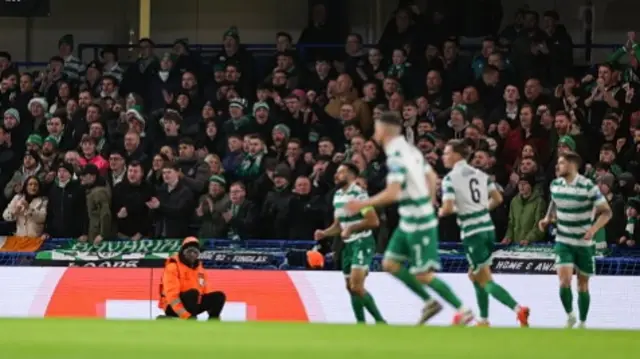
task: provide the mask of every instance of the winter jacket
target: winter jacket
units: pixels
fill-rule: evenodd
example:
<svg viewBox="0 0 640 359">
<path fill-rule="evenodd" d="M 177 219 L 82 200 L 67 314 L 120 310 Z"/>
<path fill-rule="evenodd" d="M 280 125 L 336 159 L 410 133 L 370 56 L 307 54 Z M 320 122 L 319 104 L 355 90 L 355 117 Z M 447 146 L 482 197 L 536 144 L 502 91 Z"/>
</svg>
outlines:
<svg viewBox="0 0 640 359">
<path fill-rule="evenodd" d="M 329 209 L 329 205 L 324 200 L 324 196 L 314 196 L 293 194 L 288 207 L 289 215 L 288 215 L 290 223 L 288 239 L 307 240 L 311 239 L 315 230 L 325 227 L 324 219 Z"/>
<path fill-rule="evenodd" d="M 513 198 L 510 205 L 508 225 L 505 237 L 515 242 L 525 241 L 532 242 L 542 241 L 546 235 L 538 229 L 538 223 L 545 215 L 547 208 L 546 202 L 538 191 L 533 191 L 529 198 L 523 198 L 520 194 Z"/>
<path fill-rule="evenodd" d="M 87 190 L 86 197 L 86 201 L 88 216 L 88 220 L 87 234 L 89 241 L 92 241 L 99 235 L 105 239 L 108 239 L 115 234 L 112 230 L 113 225 L 111 207 L 111 193 L 106 184 L 101 183 Z"/>
<path fill-rule="evenodd" d="M 202 160 L 197 159 L 182 159 L 178 160 L 178 165 L 181 171 L 184 175 L 181 180 L 191 191 L 194 195 L 198 195 L 204 192 L 208 183 L 208 180 L 211 175 L 211 169 L 209 165 Z"/>
<path fill-rule="evenodd" d="M 258 226 L 261 219 L 259 216 L 259 208 L 252 202 L 248 200 L 244 200 L 237 210 L 237 211 L 229 222 L 229 233 L 231 238 L 236 236 L 242 240 L 254 238 L 259 233 Z"/>
<path fill-rule="evenodd" d="M 228 232 L 227 225 L 222 215 L 225 212 L 230 209 L 230 201 L 228 195 L 225 194 L 216 198 L 215 198 L 208 194 L 206 194 L 200 197 L 200 204 L 202 204 L 203 211 L 203 215 L 201 218 L 201 226 L 198 234 L 199 238 L 225 238 Z M 207 199 L 211 201 L 212 207 L 208 206 Z"/>
<path fill-rule="evenodd" d="M 189 235 L 189 224 L 194 208 L 194 194 L 186 185 L 181 179 L 170 192 L 167 184 L 162 185 L 157 194 L 160 205 L 155 211 L 155 236 L 162 238 L 182 238 Z"/>
<path fill-rule="evenodd" d="M 81 167 L 83 167 L 87 165 L 88 164 L 92 164 L 96 166 L 98 168 L 100 176 L 106 176 L 109 169 L 109 162 L 99 155 L 97 155 L 92 158 L 88 160 L 85 157 L 81 156 L 77 159 Z"/>
<path fill-rule="evenodd" d="M 14 196 L 8 207 L 4 211 L 3 216 L 4 220 L 11 222 L 16 222 L 15 236 L 35 237 L 39 237 L 43 234 L 47 215 L 47 203 L 48 201 L 46 197 L 38 197 L 33 199 L 26 210 L 21 213 L 16 213 L 16 209 L 19 203 L 24 199 L 24 195 L 21 194 Z"/>
<path fill-rule="evenodd" d="M 373 127 L 372 115 L 368 106 L 365 102 L 358 98 L 357 91 L 354 91 L 341 97 L 332 99 L 326 106 L 325 110 L 327 114 L 334 118 L 339 118 L 342 105 L 347 104 L 351 104 L 356 112 L 356 118 L 359 119 L 362 131 L 368 133 Z"/>
<path fill-rule="evenodd" d="M 263 229 L 264 237 L 267 239 L 288 239 L 291 220 L 288 215 L 290 202 L 292 195 L 289 188 L 286 187 L 281 189 L 276 188 L 267 194 L 265 201 L 262 207 L 260 218 L 264 225 Z"/>
<path fill-rule="evenodd" d="M 85 190 L 78 181 L 72 180 L 62 187 L 57 183 L 50 188 L 48 195 L 46 226 L 45 232 L 55 238 L 76 238 L 86 233 L 86 229 L 88 221 Z"/>
<path fill-rule="evenodd" d="M 114 187 L 112 195 L 112 213 L 117 229 L 117 233 L 121 234 L 127 237 L 131 237 L 139 233 L 145 236 L 149 236 L 151 231 L 151 222 L 150 211 L 146 204 L 155 194 L 155 186 L 147 181 L 140 184 L 132 184 L 127 181 L 123 181 Z M 117 214 L 122 208 L 126 208 L 127 216 L 124 218 L 118 218 Z"/>
</svg>

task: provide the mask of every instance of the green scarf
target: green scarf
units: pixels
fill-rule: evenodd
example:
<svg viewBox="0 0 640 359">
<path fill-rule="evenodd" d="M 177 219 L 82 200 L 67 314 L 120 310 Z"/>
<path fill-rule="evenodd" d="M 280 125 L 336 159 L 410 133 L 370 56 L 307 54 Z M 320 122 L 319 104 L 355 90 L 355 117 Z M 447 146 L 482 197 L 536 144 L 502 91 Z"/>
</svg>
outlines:
<svg viewBox="0 0 640 359">
<path fill-rule="evenodd" d="M 237 233 L 230 225 L 228 232 L 228 237 L 230 240 L 237 241 L 241 240 L 240 236 Z M 234 204 L 232 202 L 230 209 L 233 218 L 238 214 L 240 207 L 240 205 Z"/>
<path fill-rule="evenodd" d="M 244 155 L 244 158 L 240 164 L 240 165 L 236 172 L 238 176 L 243 177 L 252 177 L 256 176 L 260 174 L 261 164 L 264 156 L 263 154 L 253 155 L 249 153 Z"/>
<path fill-rule="evenodd" d="M 389 76 L 398 78 L 402 78 L 411 66 L 411 64 L 407 62 L 405 62 L 405 63 L 397 65 L 393 64 L 389 67 L 387 74 Z"/>
</svg>

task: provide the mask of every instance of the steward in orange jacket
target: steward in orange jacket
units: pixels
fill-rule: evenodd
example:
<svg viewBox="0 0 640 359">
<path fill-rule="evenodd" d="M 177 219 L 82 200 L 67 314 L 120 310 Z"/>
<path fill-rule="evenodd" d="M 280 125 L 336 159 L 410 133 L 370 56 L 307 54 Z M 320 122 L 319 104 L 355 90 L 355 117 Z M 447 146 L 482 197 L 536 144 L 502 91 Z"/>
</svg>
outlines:
<svg viewBox="0 0 640 359">
<path fill-rule="evenodd" d="M 178 317 L 184 319 L 196 319 L 197 315 L 206 311 L 210 319 L 218 319 L 225 303 L 226 298 L 223 292 L 206 292 L 206 273 L 199 259 L 200 247 L 198 239 L 189 237 L 184 240 L 179 253 L 167 259 L 161 280 L 159 308 L 165 311 L 166 317 Z"/>
</svg>

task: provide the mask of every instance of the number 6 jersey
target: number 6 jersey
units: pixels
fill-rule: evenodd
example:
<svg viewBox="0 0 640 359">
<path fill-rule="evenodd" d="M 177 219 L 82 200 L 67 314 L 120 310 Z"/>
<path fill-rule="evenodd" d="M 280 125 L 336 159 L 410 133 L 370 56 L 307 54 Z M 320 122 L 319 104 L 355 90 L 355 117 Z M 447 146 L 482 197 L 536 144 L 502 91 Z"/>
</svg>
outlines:
<svg viewBox="0 0 640 359">
<path fill-rule="evenodd" d="M 495 230 L 488 208 L 489 197 L 489 193 L 496 189 L 495 184 L 487 174 L 482 171 L 471 166 L 465 161 L 458 161 L 442 181 L 442 201 L 453 200 L 456 208 L 457 216 L 457 221 L 461 231 L 461 239 L 467 238 L 479 233 Z"/>
</svg>

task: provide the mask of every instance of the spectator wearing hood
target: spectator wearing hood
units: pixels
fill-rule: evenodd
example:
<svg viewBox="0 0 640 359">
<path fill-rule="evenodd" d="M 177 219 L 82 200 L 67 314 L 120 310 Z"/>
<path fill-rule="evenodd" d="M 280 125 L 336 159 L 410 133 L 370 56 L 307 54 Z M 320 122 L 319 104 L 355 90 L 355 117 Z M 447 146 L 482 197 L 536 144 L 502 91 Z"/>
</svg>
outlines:
<svg viewBox="0 0 640 359">
<path fill-rule="evenodd" d="M 7 200 L 11 200 L 14 195 L 24 192 L 24 185 L 26 180 L 30 177 L 35 176 L 42 182 L 46 173 L 42 166 L 39 154 L 35 151 L 27 151 L 23 157 L 23 165 L 18 170 L 14 172 L 12 178 L 6 185 L 4 189 L 4 194 Z"/>
<path fill-rule="evenodd" d="M 167 317 L 177 317 L 183 319 L 196 319 L 199 314 L 207 311 L 210 320 L 218 320 L 226 300 L 225 293 L 218 291 L 210 292 L 207 285 L 206 272 L 199 258 L 200 252 L 200 244 L 197 238 L 189 237 L 184 240 L 179 253 L 168 258 L 165 264 L 159 289 L 161 296 L 158 306 L 164 311 Z"/>
<path fill-rule="evenodd" d="M 207 193 L 200 197 L 199 205 L 196 209 L 196 216 L 201 220 L 201 225 L 198 234 L 199 238 L 225 238 L 228 232 L 228 225 L 224 218 L 224 214 L 229 210 L 231 203 L 225 189 L 226 185 L 226 181 L 224 177 L 219 175 L 214 175 L 209 178 L 208 189 Z"/>
<path fill-rule="evenodd" d="M 111 193 L 104 180 L 100 175 L 99 170 L 94 164 L 87 164 L 83 169 L 80 175 L 81 183 L 86 191 L 86 201 L 88 217 L 88 222 L 86 234 L 87 240 L 95 245 L 100 244 L 104 239 L 109 239 L 115 234 L 112 230 L 113 221 L 111 207 Z"/>
<path fill-rule="evenodd" d="M 88 215 L 86 202 L 87 196 L 85 190 L 82 186 L 79 181 L 73 179 L 74 173 L 74 169 L 72 165 L 64 161 L 58 168 L 55 182 L 51 187 L 48 193 L 47 214 L 45 230 L 46 236 L 56 238 L 79 238 L 85 234 L 88 221 Z"/>
<path fill-rule="evenodd" d="M 126 176 L 126 180 L 119 183 L 113 188 L 112 201 L 111 206 L 117 229 L 118 238 L 130 238 L 135 240 L 151 235 L 151 220 L 150 211 L 146 204 L 155 194 L 155 189 L 153 185 L 144 180 L 144 169 L 141 163 L 136 161 L 132 161 L 127 168 Z"/>
<path fill-rule="evenodd" d="M 20 194 L 14 196 L 3 214 L 4 220 L 11 222 L 16 222 L 16 227 L 15 236 L 40 237 L 43 233 L 45 223 L 47 214 L 47 198 L 43 193 L 43 186 L 40 181 L 36 176 L 30 176 L 25 180 L 25 184 Z"/>
<path fill-rule="evenodd" d="M 513 243 L 521 245 L 527 245 L 542 241 L 545 237 L 545 233 L 539 230 L 538 223 L 545 215 L 547 208 L 546 203 L 539 192 L 534 190 L 536 184 L 536 180 L 534 176 L 530 175 L 521 178 L 518 182 L 518 194 L 511 201 L 510 205 L 507 229 L 505 237 L 502 241 L 503 244 L 509 244 Z"/>
<path fill-rule="evenodd" d="M 180 140 L 179 149 L 179 157 L 177 163 L 180 169 L 181 182 L 196 196 L 205 192 L 208 180 L 211 175 L 211 169 L 208 164 L 196 156 L 195 145 L 192 139 L 187 137 Z"/>
<path fill-rule="evenodd" d="M 263 228 L 264 238 L 271 239 L 285 239 L 289 237 L 290 224 L 289 211 L 289 207 L 292 196 L 290 186 L 291 171 L 286 164 L 281 164 L 276 167 L 273 176 L 274 188 L 267 194 L 263 204 L 260 217 L 264 224 Z"/>
</svg>

